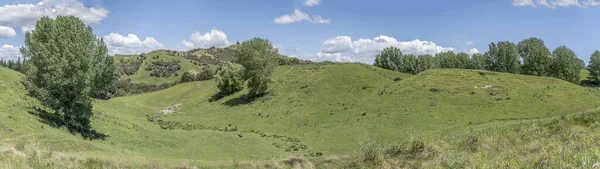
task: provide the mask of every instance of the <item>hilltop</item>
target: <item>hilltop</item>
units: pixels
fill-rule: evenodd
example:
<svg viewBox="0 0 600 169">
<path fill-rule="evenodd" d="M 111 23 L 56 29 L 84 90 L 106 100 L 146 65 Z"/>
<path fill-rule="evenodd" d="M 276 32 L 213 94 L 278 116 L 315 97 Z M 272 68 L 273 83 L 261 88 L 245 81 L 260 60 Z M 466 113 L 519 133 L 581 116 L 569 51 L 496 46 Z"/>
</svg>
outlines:
<svg viewBox="0 0 600 169">
<path fill-rule="evenodd" d="M 364 140 L 378 140 L 384 142 L 404 142 L 416 137 L 429 138 L 437 135 L 487 129 L 491 126 L 503 126 L 531 120 L 567 115 L 599 107 L 600 91 L 553 78 L 510 74 L 475 70 L 441 69 L 429 70 L 413 76 L 362 64 L 309 64 L 278 67 L 273 76 L 271 92 L 264 97 L 247 101 L 244 96 L 248 89 L 220 99 L 214 97 L 218 92 L 214 80 L 182 83 L 167 89 L 139 95 L 114 98 L 110 100 L 96 100 L 92 125 L 98 132 L 108 135 L 104 140 L 86 141 L 67 132 L 47 125 L 48 121 L 33 107 L 39 107 L 34 100 L 28 98 L 19 80 L 23 75 L 5 68 L 0 68 L 0 90 L 2 94 L 0 105 L 0 116 L 7 120 L 0 123 L 0 142 L 7 147 L 30 147 L 39 143 L 64 156 L 75 156 L 82 152 L 86 157 L 122 161 L 152 161 L 167 164 L 179 164 L 186 161 L 214 164 L 222 162 L 282 159 L 291 155 L 304 156 L 346 156 L 354 153 Z M 30 148 L 16 148 L 16 152 L 28 152 Z"/>
</svg>

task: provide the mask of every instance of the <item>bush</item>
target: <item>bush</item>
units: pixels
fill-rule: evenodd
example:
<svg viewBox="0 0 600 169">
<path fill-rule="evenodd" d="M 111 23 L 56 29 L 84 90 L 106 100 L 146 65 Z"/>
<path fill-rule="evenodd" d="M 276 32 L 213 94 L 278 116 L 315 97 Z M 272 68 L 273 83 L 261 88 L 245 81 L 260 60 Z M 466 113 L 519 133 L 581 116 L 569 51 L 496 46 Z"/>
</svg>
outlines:
<svg viewBox="0 0 600 169">
<path fill-rule="evenodd" d="M 213 78 L 214 76 L 214 74 L 212 70 L 209 66 L 205 65 L 204 67 L 203 65 L 202 71 L 198 74 L 197 75 L 197 80 L 209 80 Z"/>
<path fill-rule="evenodd" d="M 160 60 L 158 61 L 154 61 L 153 60 L 152 65 L 147 66 L 145 69 L 147 71 L 151 71 L 150 76 L 163 77 L 169 78 L 172 75 L 178 74 L 176 73 L 181 69 L 181 65 L 179 65 L 179 61 L 174 61 L 176 60 L 170 61 L 166 61 Z M 154 57 L 158 59 L 158 56 Z"/>
<path fill-rule="evenodd" d="M 181 82 L 187 82 L 196 81 L 198 76 L 198 72 L 197 72 L 193 70 L 189 70 L 189 71 L 184 72 L 181 77 Z"/>
<path fill-rule="evenodd" d="M 244 82 L 242 78 L 243 69 L 244 68 L 239 65 L 234 64 L 230 62 L 225 62 L 227 63 L 222 64 L 219 71 L 217 77 L 216 75 L 216 80 L 221 94 L 229 94 L 234 93 L 243 89 L 243 82 Z"/>
</svg>

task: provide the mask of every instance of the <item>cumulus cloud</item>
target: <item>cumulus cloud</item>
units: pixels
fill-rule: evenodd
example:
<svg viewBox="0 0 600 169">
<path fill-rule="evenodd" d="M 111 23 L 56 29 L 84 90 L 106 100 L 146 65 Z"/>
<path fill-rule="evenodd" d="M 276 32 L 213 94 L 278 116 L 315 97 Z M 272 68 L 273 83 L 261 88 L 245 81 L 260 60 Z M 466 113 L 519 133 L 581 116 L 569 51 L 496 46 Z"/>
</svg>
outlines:
<svg viewBox="0 0 600 169">
<path fill-rule="evenodd" d="M 12 46 L 12 45 L 5 44 L 1 47 L 0 48 L 0 59 L 5 60 L 15 60 L 20 57 L 21 57 L 21 54 L 19 50 L 19 47 Z"/>
<path fill-rule="evenodd" d="M 470 55 L 476 54 L 481 52 L 476 48 L 471 48 L 473 49 L 469 49 L 469 50 L 464 53 L 466 53 Z"/>
<path fill-rule="evenodd" d="M 305 3 L 306 6 L 312 6 L 310 7 L 315 6 L 319 5 L 321 0 L 307 0 Z"/>
<path fill-rule="evenodd" d="M 32 30 L 37 20 L 44 16 L 55 17 L 59 15 L 69 16 L 70 15 L 76 16 L 87 24 L 94 23 L 98 23 L 106 17 L 109 12 L 107 9 L 100 7 L 87 7 L 76 0 L 43 0 L 36 4 L 23 4 L 5 5 L 0 8 L 0 25 L 13 26 L 22 27 L 22 31 Z"/>
<path fill-rule="evenodd" d="M 320 52 L 322 57 L 327 57 L 331 58 L 335 57 L 346 58 L 351 61 L 367 63 L 372 63 L 375 56 L 387 47 L 394 46 L 403 51 L 403 53 L 420 55 L 418 54 L 434 54 L 449 51 L 455 51 L 455 48 L 440 46 L 430 41 L 424 41 L 417 39 L 410 41 L 399 41 L 395 38 L 383 35 L 370 39 L 364 39 L 352 40 L 352 38 L 348 36 L 339 36 L 330 38 L 323 42 Z M 318 53 L 316 57 L 320 57 Z M 324 55 L 326 54 L 332 54 L 330 55 Z"/>
<path fill-rule="evenodd" d="M 291 14 L 283 15 L 274 19 L 274 22 L 278 24 L 287 24 L 297 22 L 308 21 L 315 24 L 329 24 L 331 20 L 327 19 L 324 19 L 322 16 L 318 15 L 314 15 L 310 17 L 309 16 L 308 14 L 301 11 L 297 9 L 295 9 L 293 14 Z"/>
<path fill-rule="evenodd" d="M 190 37 L 190 41 L 184 40 L 183 39 L 182 43 L 186 48 L 198 48 L 219 47 L 223 47 L 231 45 L 230 41 L 228 40 L 227 36 L 223 31 L 216 29 L 211 29 L 211 31 L 203 34 L 196 32 L 192 33 Z"/>
<path fill-rule="evenodd" d="M 327 53 L 319 52 L 318 51 L 317 56 L 315 61 L 327 61 L 344 62 L 354 62 L 354 60 L 350 57 L 346 56 L 342 56 L 342 54 L 340 53 Z"/>
<path fill-rule="evenodd" d="M 133 34 L 129 34 L 126 36 L 116 33 L 111 33 L 103 37 L 108 47 L 110 54 L 134 54 L 148 52 L 152 50 L 155 50 L 164 48 L 164 45 L 159 42 L 153 37 L 146 37 L 143 41 L 139 39 L 137 35 Z"/>
<path fill-rule="evenodd" d="M 572 6 L 584 8 L 592 6 L 600 6 L 600 2 L 599 2 L 595 0 L 513 0 L 512 4 L 513 6 L 524 7 L 533 7 L 535 8 L 540 7 L 557 8 L 564 7 L 568 7 Z"/>
<path fill-rule="evenodd" d="M 10 27 L 2 26 L 0 26 L 0 38 L 11 38 L 16 36 L 16 33 L 14 29 Z"/>
</svg>

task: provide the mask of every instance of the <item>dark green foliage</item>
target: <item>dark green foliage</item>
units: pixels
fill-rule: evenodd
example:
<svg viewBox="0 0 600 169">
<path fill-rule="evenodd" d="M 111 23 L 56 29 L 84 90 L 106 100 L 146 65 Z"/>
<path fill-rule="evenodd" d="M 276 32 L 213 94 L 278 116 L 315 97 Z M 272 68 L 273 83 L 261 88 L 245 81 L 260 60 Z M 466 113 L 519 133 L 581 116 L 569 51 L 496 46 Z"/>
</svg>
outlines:
<svg viewBox="0 0 600 169">
<path fill-rule="evenodd" d="M 202 67 L 202 71 L 197 75 L 197 80 L 208 80 L 213 79 L 214 75 L 214 74 L 213 70 L 208 66 L 206 65 Z"/>
<path fill-rule="evenodd" d="M 230 62 L 225 62 L 227 63 L 222 64 L 219 71 L 217 77 L 216 75 L 216 80 L 221 93 L 225 95 L 229 94 L 234 93 L 241 90 L 243 87 L 243 67 L 239 65 L 234 64 Z"/>
<path fill-rule="evenodd" d="M 386 69 L 391 70 L 399 71 L 399 65 L 401 65 L 403 60 L 402 59 L 403 54 L 402 54 L 401 50 L 395 47 L 391 46 L 382 50 L 382 52 L 376 56 L 375 60 L 374 65 L 375 66 Z"/>
<path fill-rule="evenodd" d="M 159 61 L 154 61 L 153 60 L 152 65 L 148 65 L 145 69 L 147 71 L 151 71 L 149 76 L 163 77 L 167 78 L 171 76 L 171 75 L 175 75 L 181 68 L 181 66 L 177 60 L 167 61 L 161 60 L 157 60 Z"/>
<path fill-rule="evenodd" d="M 259 38 L 254 38 L 249 40 L 242 43 L 237 47 L 236 54 L 238 61 L 244 68 L 244 79 L 249 79 L 248 86 L 251 89 L 248 96 L 254 97 L 262 95 L 266 93 L 268 88 L 268 85 L 271 81 L 270 77 L 274 69 L 277 64 L 277 60 L 276 60 L 278 56 L 277 51 L 268 40 Z"/>
<path fill-rule="evenodd" d="M 177 84 L 178 84 L 178 82 L 158 84 L 136 83 L 131 83 L 131 79 L 127 78 L 128 79 L 120 79 L 116 82 L 116 86 L 117 90 L 114 95 L 115 97 L 120 96 L 124 96 L 136 94 L 140 94 L 150 92 L 156 91 L 168 88 Z"/>
<path fill-rule="evenodd" d="M 305 60 L 301 60 L 297 58 L 293 57 L 289 57 L 281 55 L 282 56 L 278 57 L 278 64 L 281 65 L 290 65 L 307 64 L 311 64 L 312 62 L 313 61 Z"/>
<path fill-rule="evenodd" d="M 184 72 L 181 77 L 181 80 L 179 81 L 184 82 L 197 81 L 198 73 L 198 72 L 191 70 Z"/>
<path fill-rule="evenodd" d="M 417 74 L 418 72 L 418 61 L 416 56 L 411 54 L 407 54 L 409 55 L 404 55 L 402 58 L 402 63 L 399 67 L 399 71 L 405 73 L 413 74 Z"/>
<path fill-rule="evenodd" d="M 418 57 L 417 68 L 417 72 L 421 72 L 427 70 L 438 68 L 438 60 L 433 57 L 434 56 L 428 55 L 421 55 L 419 56 Z"/>
<path fill-rule="evenodd" d="M 446 52 L 438 53 L 435 57 L 439 60 L 440 68 L 452 68 L 465 69 L 470 67 L 471 66 L 471 62 L 469 58 L 468 54 L 464 53 L 454 54 L 456 53 L 449 51 L 451 52 Z"/>
<path fill-rule="evenodd" d="M 490 64 L 489 57 L 483 54 L 476 53 L 471 56 L 471 64 L 470 68 L 472 69 L 485 70 L 490 67 L 489 62 Z"/>
<path fill-rule="evenodd" d="M 552 56 L 553 54 L 551 69 L 552 76 L 561 79 L 574 83 L 579 83 L 580 79 L 580 72 L 582 68 L 580 61 L 572 50 L 565 46 L 561 46 L 552 51 Z"/>
<path fill-rule="evenodd" d="M 523 64 L 521 68 L 521 73 L 528 75 L 545 76 L 549 75 L 550 69 L 550 65 L 552 64 L 552 60 L 551 55 L 549 49 L 545 46 L 544 41 L 538 38 L 532 37 L 519 42 L 517 46 L 520 56 L 523 60 Z"/>
<path fill-rule="evenodd" d="M 590 80 L 591 80 L 597 84 L 600 84 L 600 51 L 597 50 L 591 55 L 590 60 L 587 69 L 590 73 L 589 81 Z"/>
<path fill-rule="evenodd" d="M 43 105 L 57 112 L 61 115 L 63 123 L 73 132 L 78 132 L 82 133 L 90 131 L 90 118 L 92 114 L 92 101 L 91 96 L 98 94 L 109 92 L 114 79 L 111 74 L 115 71 L 113 65 L 105 65 L 112 63 L 106 54 L 107 49 L 103 41 L 94 35 L 91 27 L 87 26 L 79 19 L 72 16 L 67 17 L 59 16 L 54 19 L 43 17 L 38 21 L 34 30 L 25 34 L 25 44 L 22 50 L 24 56 L 27 56 L 25 77 L 23 82 L 27 89 L 29 95 L 35 98 Z M 91 84 L 96 82 L 102 84 Z"/>
<path fill-rule="evenodd" d="M 519 52 L 516 45 L 514 43 L 507 41 L 502 41 L 497 44 L 491 43 L 489 46 L 489 55 L 491 63 L 491 70 L 499 72 L 515 73 L 519 73 L 520 65 L 519 56 Z"/>
<path fill-rule="evenodd" d="M 100 99 L 109 99 L 116 90 L 116 85 L 115 66 L 114 61 L 112 57 L 108 57 L 108 50 L 105 44 L 102 39 L 96 44 L 98 46 L 95 51 L 95 53 L 92 57 L 92 66 L 91 70 L 92 72 L 91 91 L 90 95 L 95 98 Z"/>
<path fill-rule="evenodd" d="M 124 76 L 122 75 L 129 76 L 134 75 L 139 69 L 143 62 L 146 58 L 144 54 L 140 54 L 138 57 L 132 58 L 122 58 L 119 62 L 118 67 L 116 67 L 116 71 L 115 71 L 118 76 Z"/>
</svg>

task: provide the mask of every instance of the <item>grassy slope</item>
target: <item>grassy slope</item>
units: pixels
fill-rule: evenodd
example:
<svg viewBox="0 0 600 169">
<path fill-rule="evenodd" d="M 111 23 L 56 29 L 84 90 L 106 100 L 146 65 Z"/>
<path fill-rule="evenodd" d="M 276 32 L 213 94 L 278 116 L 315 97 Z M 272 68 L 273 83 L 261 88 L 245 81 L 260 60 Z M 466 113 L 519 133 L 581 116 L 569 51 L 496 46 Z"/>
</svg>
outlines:
<svg viewBox="0 0 600 169">
<path fill-rule="evenodd" d="M 92 125 L 99 131 L 109 135 L 106 141 L 85 141 L 64 131 L 44 125 L 28 112 L 27 106 L 33 103 L 24 96 L 24 89 L 18 82 L 21 76 L 16 72 L 0 67 L 0 117 L 7 120 L 0 122 L 0 144 L 14 145 L 23 140 L 35 141 L 67 154 L 76 155 L 81 152 L 89 156 L 127 161 L 140 160 L 164 161 L 177 163 L 183 160 L 198 160 L 215 161 L 279 159 L 292 154 L 305 154 L 311 152 L 323 152 L 327 155 L 335 154 L 342 155 L 350 154 L 366 139 L 382 140 L 386 142 L 404 141 L 414 136 L 427 136 L 448 131 L 458 132 L 468 128 L 476 129 L 516 122 L 520 119 L 541 118 L 572 113 L 600 106 L 600 92 L 596 89 L 582 87 L 552 78 L 495 73 L 481 73 L 471 70 L 452 70 L 444 69 L 428 71 L 412 76 L 360 64 L 336 64 L 332 65 L 310 65 L 278 67 L 271 87 L 272 93 L 251 103 L 234 105 L 234 101 L 248 90 L 212 102 L 207 101 L 217 92 L 214 81 L 183 83 L 168 89 L 145 94 L 95 102 L 95 114 Z M 257 134 L 245 133 L 243 138 L 239 138 L 236 132 L 223 132 L 207 130 L 163 130 L 156 124 L 148 122 L 146 116 L 159 113 L 158 108 L 182 103 L 178 113 L 163 118 L 164 120 L 200 124 L 211 127 L 224 127 L 230 124 L 243 131 L 255 130 L 269 135 L 274 134 L 297 138 L 309 147 L 309 151 L 287 152 L 272 145 L 283 143 L 277 139 L 263 138 Z M 479 89 L 474 86 L 495 85 L 489 88 Z M 392 79 L 398 77 L 404 79 L 396 83 Z"/>
<path fill-rule="evenodd" d="M 167 55 L 164 50 L 156 50 L 146 54 L 147 57 L 142 64 L 139 69 L 137 73 L 131 76 L 127 76 L 126 78 L 131 78 L 132 83 L 145 83 L 154 84 L 171 83 L 180 80 L 180 76 L 185 72 L 189 70 L 201 71 L 201 66 L 195 65 L 188 60 L 184 58 L 180 57 Z M 169 78 L 159 77 L 154 77 L 150 76 L 150 71 L 146 71 L 145 68 L 153 63 L 151 62 L 156 60 L 160 60 L 171 61 L 173 60 L 180 61 L 181 68 L 178 72 L 179 76 L 170 76 Z M 120 55 L 115 57 L 115 63 L 118 63 L 121 58 L 125 57 L 138 56 L 136 55 Z M 154 59 L 153 57 L 158 55 L 159 57 L 158 59 Z M 216 66 L 212 65 L 213 69 L 216 69 Z"/>
<path fill-rule="evenodd" d="M 145 105 L 165 105 L 182 104 L 181 114 L 166 117 L 165 120 L 219 127 L 232 124 L 246 131 L 255 130 L 270 134 L 275 134 L 298 138 L 312 150 L 325 152 L 329 154 L 344 154 L 353 150 L 357 144 L 367 138 L 402 141 L 413 135 L 426 136 L 459 128 L 494 122 L 514 121 L 533 118 L 540 118 L 571 113 L 600 106 L 596 100 L 600 98 L 598 90 L 578 86 L 570 83 L 552 78 L 495 73 L 491 75 L 479 75 L 479 71 L 465 70 L 432 70 L 410 77 L 397 73 L 360 65 L 347 64 L 318 66 L 313 65 L 281 67 L 276 71 L 271 95 L 248 104 L 233 105 L 229 104 L 248 91 L 246 90 L 215 102 L 208 102 L 209 98 L 217 92 L 214 81 L 187 83 L 166 90 L 144 95 L 114 99 Z M 397 76 L 404 77 L 402 81 L 396 83 L 390 80 Z M 494 85 L 494 87 L 479 89 L 474 86 Z M 433 93 L 430 88 L 436 88 L 439 92 Z M 385 89 L 384 95 L 378 95 Z M 384 73 L 373 73 L 377 70 Z"/>
</svg>

